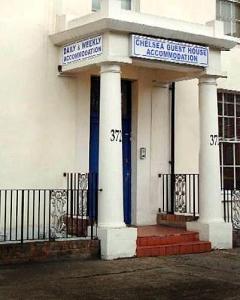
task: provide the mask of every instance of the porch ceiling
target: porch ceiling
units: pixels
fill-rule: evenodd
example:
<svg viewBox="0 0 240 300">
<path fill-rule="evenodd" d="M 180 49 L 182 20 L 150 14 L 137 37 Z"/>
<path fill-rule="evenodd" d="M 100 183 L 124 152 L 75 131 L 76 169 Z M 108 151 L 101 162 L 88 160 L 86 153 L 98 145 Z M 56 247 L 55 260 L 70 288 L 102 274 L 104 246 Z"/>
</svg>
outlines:
<svg viewBox="0 0 240 300">
<path fill-rule="evenodd" d="M 199 68 L 188 66 L 167 63 L 155 62 L 156 61 L 150 62 L 146 62 L 139 60 L 134 60 L 132 64 L 121 64 L 122 78 L 133 80 L 137 80 L 139 76 L 139 70 L 145 69 L 152 73 L 153 78 L 158 82 L 167 83 L 175 82 L 187 79 L 193 79 L 198 77 L 204 72 L 204 68 Z M 67 71 L 63 69 L 63 73 L 59 74 L 59 76 L 70 76 L 77 77 L 81 73 L 99 76 L 100 68 L 99 64 L 93 64 L 85 67 L 76 68 Z"/>
</svg>

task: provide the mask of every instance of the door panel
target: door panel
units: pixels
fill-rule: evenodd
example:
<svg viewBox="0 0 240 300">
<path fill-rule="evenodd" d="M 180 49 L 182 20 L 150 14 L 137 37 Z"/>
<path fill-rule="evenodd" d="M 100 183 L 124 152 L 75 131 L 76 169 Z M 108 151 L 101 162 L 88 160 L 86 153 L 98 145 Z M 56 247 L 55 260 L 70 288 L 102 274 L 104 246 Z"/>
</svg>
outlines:
<svg viewBox="0 0 240 300">
<path fill-rule="evenodd" d="M 122 90 L 122 125 L 123 147 L 123 182 L 124 188 L 123 192 L 124 198 L 124 220 L 126 224 L 131 224 L 131 81 L 123 81 L 121 86 Z"/>
</svg>

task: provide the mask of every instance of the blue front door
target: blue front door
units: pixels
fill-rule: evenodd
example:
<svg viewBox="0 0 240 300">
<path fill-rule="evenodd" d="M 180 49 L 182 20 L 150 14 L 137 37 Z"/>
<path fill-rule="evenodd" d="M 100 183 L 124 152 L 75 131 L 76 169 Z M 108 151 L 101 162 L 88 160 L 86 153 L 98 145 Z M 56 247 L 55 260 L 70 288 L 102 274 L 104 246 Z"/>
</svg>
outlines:
<svg viewBox="0 0 240 300">
<path fill-rule="evenodd" d="M 126 224 L 131 224 L 131 82 L 126 80 L 122 80 L 122 127 L 123 161 L 123 184 L 124 206 L 124 220 Z M 90 173 L 98 173 L 99 146 L 99 112 L 100 90 L 100 77 L 91 77 L 91 102 L 90 125 L 90 148 L 89 167 Z"/>
</svg>

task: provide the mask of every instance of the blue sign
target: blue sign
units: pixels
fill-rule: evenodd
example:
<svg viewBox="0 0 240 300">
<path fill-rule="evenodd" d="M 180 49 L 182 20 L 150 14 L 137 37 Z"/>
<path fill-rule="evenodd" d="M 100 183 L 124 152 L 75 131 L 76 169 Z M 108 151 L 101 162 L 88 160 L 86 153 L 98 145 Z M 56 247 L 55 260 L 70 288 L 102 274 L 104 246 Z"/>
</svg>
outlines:
<svg viewBox="0 0 240 300">
<path fill-rule="evenodd" d="M 132 35 L 132 47 L 131 56 L 134 57 L 163 61 L 182 64 L 186 64 L 204 67 L 208 67 L 209 48 L 207 47 L 196 45 L 180 42 L 171 41 L 163 39 L 160 39 L 143 36 L 136 35 Z"/>
<path fill-rule="evenodd" d="M 102 36 L 96 36 L 98 37 L 93 37 L 64 46 L 62 52 L 62 64 L 65 65 L 78 61 L 89 59 L 102 54 L 103 50 L 102 41 Z"/>
</svg>

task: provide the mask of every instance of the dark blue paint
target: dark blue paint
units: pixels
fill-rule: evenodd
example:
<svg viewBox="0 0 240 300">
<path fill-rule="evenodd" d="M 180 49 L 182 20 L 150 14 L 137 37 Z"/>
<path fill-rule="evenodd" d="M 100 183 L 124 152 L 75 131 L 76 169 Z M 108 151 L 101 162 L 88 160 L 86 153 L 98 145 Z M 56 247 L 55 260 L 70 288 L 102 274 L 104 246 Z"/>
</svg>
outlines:
<svg viewBox="0 0 240 300">
<path fill-rule="evenodd" d="M 131 81 L 122 81 L 122 124 L 123 158 L 123 185 L 124 207 L 124 220 L 126 224 L 131 224 Z M 99 159 L 99 112 L 100 90 L 100 79 L 97 77 L 92 77 L 91 82 L 91 103 L 90 126 L 90 152 L 89 165 L 90 173 L 98 173 Z M 92 202 L 90 197 L 90 202 Z"/>
<path fill-rule="evenodd" d="M 122 138 L 123 144 L 122 142 L 123 148 L 123 187 L 124 209 L 124 220 L 126 224 L 131 224 L 131 81 L 122 81 L 121 89 L 122 91 Z"/>
<path fill-rule="evenodd" d="M 98 175 L 99 153 L 99 105 L 100 87 L 100 83 L 99 78 L 95 77 L 91 77 L 91 104 L 90 111 L 91 109 L 90 118 L 90 138 L 89 169 L 90 174 L 89 179 L 89 214 L 90 218 L 97 219 L 97 213 L 98 179 Z"/>
</svg>

